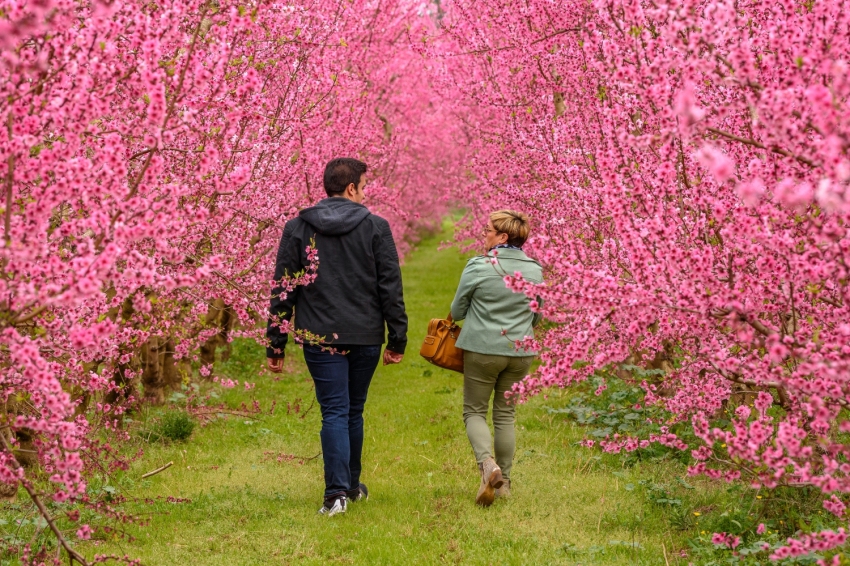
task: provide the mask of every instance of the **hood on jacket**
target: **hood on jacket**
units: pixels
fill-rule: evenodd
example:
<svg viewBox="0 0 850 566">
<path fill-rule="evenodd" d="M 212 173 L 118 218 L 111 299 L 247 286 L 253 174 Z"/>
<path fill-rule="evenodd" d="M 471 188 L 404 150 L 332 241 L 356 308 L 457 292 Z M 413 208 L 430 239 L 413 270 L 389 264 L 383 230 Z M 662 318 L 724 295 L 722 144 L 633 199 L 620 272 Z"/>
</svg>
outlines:
<svg viewBox="0 0 850 566">
<path fill-rule="evenodd" d="M 347 199 L 338 197 L 330 197 L 322 200 L 314 206 L 301 210 L 299 216 L 323 235 L 336 236 L 347 234 L 356 228 L 371 212 L 363 205 Z"/>
</svg>

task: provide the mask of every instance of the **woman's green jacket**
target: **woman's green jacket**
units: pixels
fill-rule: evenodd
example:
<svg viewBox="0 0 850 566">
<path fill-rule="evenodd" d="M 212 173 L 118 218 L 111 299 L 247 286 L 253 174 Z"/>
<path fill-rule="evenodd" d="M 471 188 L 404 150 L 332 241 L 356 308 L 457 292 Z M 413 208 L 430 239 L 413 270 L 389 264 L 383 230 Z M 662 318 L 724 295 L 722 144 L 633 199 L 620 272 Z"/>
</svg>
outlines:
<svg viewBox="0 0 850 566">
<path fill-rule="evenodd" d="M 507 288 L 504 280 L 505 276 L 520 272 L 525 280 L 535 283 L 542 283 L 542 268 L 538 262 L 528 257 L 521 249 L 501 248 L 489 251 L 486 256 L 478 256 L 469 260 L 463 272 L 450 310 L 455 321 L 465 320 L 462 331 L 456 345 L 460 349 L 483 354 L 513 356 L 529 356 L 537 352 L 516 348 L 515 342 L 534 335 L 532 328 L 539 320 L 539 314 L 533 313 L 529 307 L 530 299 L 524 294 L 514 292 Z"/>
</svg>

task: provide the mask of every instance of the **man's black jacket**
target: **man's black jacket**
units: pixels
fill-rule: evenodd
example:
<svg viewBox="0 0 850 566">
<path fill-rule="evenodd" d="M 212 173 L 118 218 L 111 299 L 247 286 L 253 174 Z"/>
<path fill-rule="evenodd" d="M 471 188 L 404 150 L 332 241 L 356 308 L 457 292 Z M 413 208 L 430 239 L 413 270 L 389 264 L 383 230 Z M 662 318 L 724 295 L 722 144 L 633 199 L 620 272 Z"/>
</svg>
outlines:
<svg viewBox="0 0 850 566">
<path fill-rule="evenodd" d="M 304 270 L 309 265 L 306 249 L 314 238 L 319 258 L 317 276 L 314 282 L 296 288 L 281 299 L 281 288 L 273 289 L 267 333 L 272 345 L 267 349 L 267 357 L 280 357 L 288 338 L 272 321 L 281 318 L 291 320 L 295 308 L 295 328 L 323 336 L 323 343 L 346 345 L 377 345 L 385 342 L 384 322 L 389 330 L 387 349 L 403 354 L 407 341 L 407 317 L 404 304 L 399 260 L 388 222 L 381 217 L 371 214 L 365 206 L 341 197 L 325 198 L 314 206 L 300 211 L 299 216 L 286 223 L 278 250 L 274 277 L 276 281 Z"/>
</svg>

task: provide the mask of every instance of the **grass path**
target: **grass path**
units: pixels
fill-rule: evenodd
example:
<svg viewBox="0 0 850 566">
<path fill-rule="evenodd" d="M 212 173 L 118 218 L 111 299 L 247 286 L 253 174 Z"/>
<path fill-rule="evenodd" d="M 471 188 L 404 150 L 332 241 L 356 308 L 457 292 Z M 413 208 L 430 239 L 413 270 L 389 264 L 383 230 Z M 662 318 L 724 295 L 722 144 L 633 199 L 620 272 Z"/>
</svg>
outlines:
<svg viewBox="0 0 850 566">
<path fill-rule="evenodd" d="M 462 377 L 426 364 L 417 354 L 429 318 L 446 314 L 465 261 L 455 250 L 438 251 L 439 237 L 422 241 L 403 266 L 405 297 L 410 318 L 410 345 L 403 365 L 377 369 L 366 408 L 366 439 L 363 481 L 370 487 L 371 499 L 351 506 L 347 514 L 329 519 L 317 515 L 323 488 L 321 458 L 301 461 L 320 452 L 318 406 L 310 407 L 314 392 L 299 349 L 289 345 L 286 375 L 277 381 L 261 371 L 265 352 L 253 343 L 236 342 L 231 360 L 216 367 L 218 373 L 257 384 L 251 392 L 232 390 L 221 395 L 232 407 L 255 397 L 266 411 L 273 400 L 277 402 L 276 412 L 250 419 L 229 417 L 197 429 L 187 443 L 145 445 L 145 456 L 112 487 L 126 496 L 154 500 L 129 504 L 130 510 L 149 519 L 148 526 L 130 526 L 134 542 L 99 541 L 84 545 L 85 553 L 126 553 L 149 565 L 362 564 L 471 564 L 475 565 L 600 564 L 688 564 L 672 555 L 671 548 L 682 546 L 661 513 L 647 508 L 643 497 L 624 488 L 629 475 L 656 473 L 651 469 L 615 470 L 597 455 L 575 445 L 582 432 L 543 408 L 566 402 L 560 391 L 547 400 L 539 399 L 518 408 L 518 447 L 514 470 L 514 496 L 487 509 L 476 508 L 477 470 L 461 419 Z M 171 460 L 175 466 L 144 481 L 140 475 Z M 190 501 L 167 502 L 166 496 Z"/>
</svg>

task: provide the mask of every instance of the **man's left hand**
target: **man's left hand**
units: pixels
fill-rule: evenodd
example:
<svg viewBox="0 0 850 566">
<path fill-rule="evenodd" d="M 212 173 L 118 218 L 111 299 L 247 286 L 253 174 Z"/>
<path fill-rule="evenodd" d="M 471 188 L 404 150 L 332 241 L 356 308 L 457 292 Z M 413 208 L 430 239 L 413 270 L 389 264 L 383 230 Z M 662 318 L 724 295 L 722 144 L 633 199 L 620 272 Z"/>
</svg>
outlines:
<svg viewBox="0 0 850 566">
<path fill-rule="evenodd" d="M 273 373 L 282 373 L 283 369 L 284 357 L 283 356 L 275 358 L 267 358 L 267 369 Z"/>
<path fill-rule="evenodd" d="M 387 349 L 385 349 L 383 356 L 383 366 L 394 364 L 398 364 L 403 360 L 404 354 L 397 353 Z"/>
</svg>

